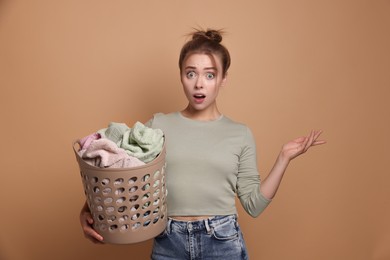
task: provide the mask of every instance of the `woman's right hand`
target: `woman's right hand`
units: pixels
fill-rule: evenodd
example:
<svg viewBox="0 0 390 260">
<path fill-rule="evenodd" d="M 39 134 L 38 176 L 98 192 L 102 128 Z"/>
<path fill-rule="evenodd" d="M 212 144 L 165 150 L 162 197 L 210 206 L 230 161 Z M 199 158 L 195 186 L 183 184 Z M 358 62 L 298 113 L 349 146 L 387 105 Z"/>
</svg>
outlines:
<svg viewBox="0 0 390 260">
<path fill-rule="evenodd" d="M 84 234 L 85 237 L 90 240 L 94 243 L 101 244 L 103 243 L 103 237 L 94 230 L 92 224 L 93 226 L 93 219 L 90 211 L 86 202 L 85 204 L 81 210 L 80 215 L 80 221 Z"/>
</svg>

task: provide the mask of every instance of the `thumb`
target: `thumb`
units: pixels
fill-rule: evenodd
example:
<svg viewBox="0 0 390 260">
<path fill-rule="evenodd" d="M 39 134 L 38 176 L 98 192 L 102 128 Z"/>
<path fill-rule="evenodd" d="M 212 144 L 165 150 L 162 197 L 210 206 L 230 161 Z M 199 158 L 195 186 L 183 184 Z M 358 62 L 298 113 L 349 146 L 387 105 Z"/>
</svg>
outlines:
<svg viewBox="0 0 390 260">
<path fill-rule="evenodd" d="M 94 220 L 93 222 L 93 219 L 91 215 L 88 215 L 87 218 L 87 220 L 89 224 L 93 224 Z"/>
</svg>

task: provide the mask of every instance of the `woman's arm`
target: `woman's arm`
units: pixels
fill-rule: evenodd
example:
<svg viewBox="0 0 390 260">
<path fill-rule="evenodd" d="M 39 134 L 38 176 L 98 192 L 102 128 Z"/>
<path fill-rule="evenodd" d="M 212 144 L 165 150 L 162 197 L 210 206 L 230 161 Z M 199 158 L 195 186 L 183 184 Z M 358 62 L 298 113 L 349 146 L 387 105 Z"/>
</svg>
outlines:
<svg viewBox="0 0 390 260">
<path fill-rule="evenodd" d="M 261 192 L 266 198 L 271 199 L 275 196 L 281 182 L 284 174 L 291 160 L 304 153 L 312 146 L 318 145 L 326 143 L 325 141 L 321 140 L 317 140 L 320 135 L 323 131 L 312 131 L 308 136 L 295 139 L 283 145 L 281 152 L 280 152 L 274 165 L 268 176 L 262 181 L 260 188 Z"/>
</svg>

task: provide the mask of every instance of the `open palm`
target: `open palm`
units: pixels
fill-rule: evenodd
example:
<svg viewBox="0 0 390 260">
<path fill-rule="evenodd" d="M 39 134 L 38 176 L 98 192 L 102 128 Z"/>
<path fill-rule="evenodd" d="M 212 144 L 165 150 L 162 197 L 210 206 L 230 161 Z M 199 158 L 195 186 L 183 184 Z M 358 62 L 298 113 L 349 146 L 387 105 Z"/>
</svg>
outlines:
<svg viewBox="0 0 390 260">
<path fill-rule="evenodd" d="M 322 131 L 315 131 L 313 130 L 308 136 L 300 137 L 293 140 L 283 145 L 282 150 L 281 152 L 283 156 L 289 160 L 291 160 L 304 153 L 312 146 L 323 144 L 326 142 L 322 140 L 317 140 L 320 135 L 321 135 Z"/>
</svg>

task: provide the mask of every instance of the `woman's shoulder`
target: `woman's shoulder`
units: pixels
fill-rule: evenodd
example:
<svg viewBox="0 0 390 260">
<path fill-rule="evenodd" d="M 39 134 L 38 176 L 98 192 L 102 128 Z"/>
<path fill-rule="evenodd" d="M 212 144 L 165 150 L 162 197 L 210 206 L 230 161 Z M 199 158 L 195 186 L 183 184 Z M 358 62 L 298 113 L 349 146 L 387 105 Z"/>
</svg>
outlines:
<svg viewBox="0 0 390 260">
<path fill-rule="evenodd" d="M 158 124 L 159 124 L 173 120 L 176 116 L 177 118 L 177 112 L 166 113 L 162 113 L 161 112 L 153 114 L 152 118 L 147 122 L 147 126 L 148 125 L 152 127 L 157 125 Z"/>
<path fill-rule="evenodd" d="M 223 122 L 224 123 L 232 127 L 233 127 L 243 130 L 248 131 L 248 130 L 250 131 L 249 127 L 244 123 L 230 118 L 231 117 L 224 116 L 223 119 L 224 119 Z"/>
<path fill-rule="evenodd" d="M 153 114 L 153 118 L 151 119 L 156 120 L 163 120 L 173 118 L 177 116 L 177 112 L 164 113 L 161 112 Z"/>
</svg>

